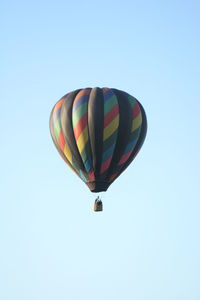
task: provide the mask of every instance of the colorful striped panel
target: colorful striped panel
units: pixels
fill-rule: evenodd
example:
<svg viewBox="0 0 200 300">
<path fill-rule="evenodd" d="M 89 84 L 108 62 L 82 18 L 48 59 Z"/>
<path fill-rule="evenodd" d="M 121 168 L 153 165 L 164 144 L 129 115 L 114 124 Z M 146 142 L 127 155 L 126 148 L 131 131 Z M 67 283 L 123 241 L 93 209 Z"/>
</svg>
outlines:
<svg viewBox="0 0 200 300">
<path fill-rule="evenodd" d="M 101 169 L 100 173 L 102 174 L 107 171 L 110 165 L 114 151 L 116 143 L 118 131 L 119 123 L 119 108 L 117 99 L 115 95 L 112 90 L 107 88 L 103 88 L 104 104 L 104 120 L 103 141 L 103 151 Z"/>
<path fill-rule="evenodd" d="M 139 105 L 137 101 L 134 97 L 130 96 L 128 96 L 128 99 L 132 109 L 132 124 L 131 133 L 129 139 L 129 141 L 121 158 L 118 165 L 120 166 L 126 162 L 129 158 L 131 154 L 134 149 L 137 142 L 140 134 L 142 121 L 142 117 Z"/>
<path fill-rule="evenodd" d="M 85 177 L 80 171 L 76 165 L 71 152 L 64 138 L 63 132 L 61 126 L 60 116 L 62 107 L 63 102 L 64 104 L 64 99 L 61 99 L 55 106 L 52 115 L 52 123 L 54 136 L 57 143 L 62 152 L 67 159 L 69 163 L 76 171 L 80 176 L 85 183 L 87 180 Z"/>
<path fill-rule="evenodd" d="M 76 96 L 74 100 L 72 111 L 72 123 L 73 127 L 74 135 L 78 149 L 84 165 L 85 169 L 88 174 L 90 180 L 94 180 L 94 175 L 92 163 L 92 157 L 88 131 L 88 102 L 91 89 L 89 87 L 88 89 L 84 89 L 79 92 Z"/>
<path fill-rule="evenodd" d="M 65 142 L 63 134 L 61 127 L 60 116 L 62 105 L 64 101 L 62 98 L 56 105 L 54 108 L 52 117 L 53 125 L 53 129 L 55 137 L 55 138 L 57 142 L 60 147 L 60 148 L 65 155 L 67 159 L 70 163 L 72 166 L 72 155 L 70 151 Z"/>
<path fill-rule="evenodd" d="M 126 93 L 127 96 L 132 109 L 132 124 L 131 131 L 129 139 L 129 141 L 121 158 L 118 164 L 118 166 L 117 170 L 110 178 L 110 182 L 114 180 L 115 178 L 120 172 L 123 166 L 127 161 L 133 152 L 139 138 L 141 130 L 142 120 L 142 116 L 140 108 L 138 103 L 136 99 L 133 97 L 127 94 Z M 133 159 L 131 161 L 135 158 L 136 154 Z"/>
</svg>

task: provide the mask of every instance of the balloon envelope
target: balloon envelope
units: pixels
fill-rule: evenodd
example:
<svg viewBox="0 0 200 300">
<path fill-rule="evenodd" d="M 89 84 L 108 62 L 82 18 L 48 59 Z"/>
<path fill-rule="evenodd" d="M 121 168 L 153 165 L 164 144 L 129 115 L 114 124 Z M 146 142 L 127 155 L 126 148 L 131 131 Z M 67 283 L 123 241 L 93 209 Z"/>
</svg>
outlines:
<svg viewBox="0 0 200 300">
<path fill-rule="evenodd" d="M 112 88 L 99 88 L 88 88 L 76 90 L 69 93 L 62 97 L 56 104 L 52 110 L 50 118 L 50 131 L 55 145 L 58 151 L 64 160 L 73 171 L 79 176 L 92 192 L 97 192 L 106 191 L 113 182 L 128 166 L 133 160 L 142 146 L 146 135 L 147 127 L 147 122 L 145 112 L 142 106 L 136 98 L 123 91 Z"/>
</svg>

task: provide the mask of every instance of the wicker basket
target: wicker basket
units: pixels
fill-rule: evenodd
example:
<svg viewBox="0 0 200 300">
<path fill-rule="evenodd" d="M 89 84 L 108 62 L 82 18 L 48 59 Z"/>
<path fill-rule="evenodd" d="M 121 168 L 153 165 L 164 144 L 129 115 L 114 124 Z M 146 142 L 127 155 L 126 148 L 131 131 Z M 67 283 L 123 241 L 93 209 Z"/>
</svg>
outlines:
<svg viewBox="0 0 200 300">
<path fill-rule="evenodd" d="M 95 212 L 102 211 L 103 211 L 103 204 L 101 200 L 97 198 L 95 201 L 94 206 L 94 210 Z"/>
</svg>

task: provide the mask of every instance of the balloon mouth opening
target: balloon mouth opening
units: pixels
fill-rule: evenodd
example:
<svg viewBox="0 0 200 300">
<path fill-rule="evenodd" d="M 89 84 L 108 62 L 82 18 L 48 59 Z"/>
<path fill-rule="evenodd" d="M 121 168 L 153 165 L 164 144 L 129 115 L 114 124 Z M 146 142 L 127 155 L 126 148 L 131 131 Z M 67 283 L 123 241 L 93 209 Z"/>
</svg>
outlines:
<svg viewBox="0 0 200 300">
<path fill-rule="evenodd" d="M 107 190 L 109 186 L 111 184 L 105 181 L 94 181 L 92 182 L 87 182 L 87 185 L 91 192 L 98 193 L 98 192 L 107 191 Z"/>
</svg>

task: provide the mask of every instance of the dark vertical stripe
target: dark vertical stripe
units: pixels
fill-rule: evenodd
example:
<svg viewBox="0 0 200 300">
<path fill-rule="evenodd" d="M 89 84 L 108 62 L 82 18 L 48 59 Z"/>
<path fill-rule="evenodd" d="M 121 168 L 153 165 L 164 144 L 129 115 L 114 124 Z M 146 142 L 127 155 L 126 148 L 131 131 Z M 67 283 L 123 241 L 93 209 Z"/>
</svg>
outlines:
<svg viewBox="0 0 200 300">
<path fill-rule="evenodd" d="M 102 89 L 96 87 L 92 89 L 89 100 L 88 105 L 88 121 L 89 137 L 92 153 L 93 166 L 94 170 L 95 180 L 98 180 L 100 172 L 102 158 L 103 144 L 103 139 L 104 117 L 104 109 L 103 94 Z"/>
</svg>

